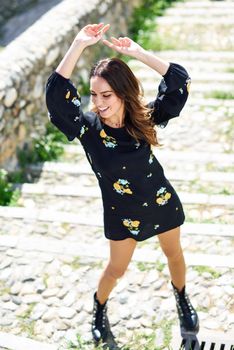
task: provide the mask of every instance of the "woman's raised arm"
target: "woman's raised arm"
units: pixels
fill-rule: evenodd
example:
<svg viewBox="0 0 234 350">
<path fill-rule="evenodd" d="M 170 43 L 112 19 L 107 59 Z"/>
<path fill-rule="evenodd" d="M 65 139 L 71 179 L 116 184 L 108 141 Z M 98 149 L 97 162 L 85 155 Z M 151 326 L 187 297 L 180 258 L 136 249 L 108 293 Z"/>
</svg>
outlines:
<svg viewBox="0 0 234 350">
<path fill-rule="evenodd" d="M 82 28 L 75 38 L 67 52 L 55 71 L 67 79 L 69 79 L 77 62 L 81 55 L 84 49 L 88 46 L 96 44 L 103 36 L 104 33 L 108 30 L 110 26 L 109 24 L 105 25 L 102 23 L 98 24 L 89 24 Z"/>
<path fill-rule="evenodd" d="M 118 38 L 111 37 L 111 42 L 107 40 L 103 40 L 103 43 L 112 49 L 120 53 L 133 57 L 137 59 L 156 71 L 161 75 L 165 75 L 168 69 L 170 64 L 167 61 L 163 60 L 150 52 L 144 49 L 138 44 L 129 38 L 127 37 L 121 37 L 117 39 Z"/>
</svg>

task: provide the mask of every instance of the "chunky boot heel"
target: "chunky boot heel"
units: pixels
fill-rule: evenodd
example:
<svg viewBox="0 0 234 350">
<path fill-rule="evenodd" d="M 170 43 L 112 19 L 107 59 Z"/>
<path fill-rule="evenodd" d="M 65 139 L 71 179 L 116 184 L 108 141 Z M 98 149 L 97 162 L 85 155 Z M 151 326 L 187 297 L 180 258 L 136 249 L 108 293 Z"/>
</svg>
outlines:
<svg viewBox="0 0 234 350">
<path fill-rule="evenodd" d="M 108 338 L 108 336 L 112 335 L 109 322 L 107 315 L 107 300 L 103 305 L 99 303 L 98 299 L 97 301 L 96 293 L 95 292 L 94 297 L 93 315 L 92 322 L 92 333 L 94 341 L 98 343 L 101 339 L 105 343 Z"/>
<path fill-rule="evenodd" d="M 193 307 L 190 301 L 188 296 L 185 291 L 185 287 L 180 291 L 179 292 L 172 282 L 173 291 L 175 296 L 177 309 L 180 323 L 181 330 L 183 333 L 192 334 L 197 334 L 199 330 L 199 319 L 197 313 Z"/>
</svg>

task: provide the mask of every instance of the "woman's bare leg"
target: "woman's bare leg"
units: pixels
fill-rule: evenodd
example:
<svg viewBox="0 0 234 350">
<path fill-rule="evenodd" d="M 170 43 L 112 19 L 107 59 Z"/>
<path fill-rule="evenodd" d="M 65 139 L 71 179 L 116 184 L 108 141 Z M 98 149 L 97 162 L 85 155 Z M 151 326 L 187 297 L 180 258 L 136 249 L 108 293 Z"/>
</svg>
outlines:
<svg viewBox="0 0 234 350">
<path fill-rule="evenodd" d="M 185 262 L 181 245 L 180 240 L 180 227 L 176 228 L 158 235 L 159 242 L 162 249 L 168 260 L 168 265 L 171 277 L 173 284 L 178 290 L 182 290 L 185 285 L 185 279 L 186 269 Z"/>
<path fill-rule="evenodd" d="M 128 239 L 117 241 L 110 240 L 110 258 L 107 266 L 102 274 L 98 284 L 97 295 L 97 300 L 103 305 L 108 298 L 118 279 L 123 276 L 130 262 L 136 246 L 136 242 L 133 238 L 128 238 Z"/>
</svg>

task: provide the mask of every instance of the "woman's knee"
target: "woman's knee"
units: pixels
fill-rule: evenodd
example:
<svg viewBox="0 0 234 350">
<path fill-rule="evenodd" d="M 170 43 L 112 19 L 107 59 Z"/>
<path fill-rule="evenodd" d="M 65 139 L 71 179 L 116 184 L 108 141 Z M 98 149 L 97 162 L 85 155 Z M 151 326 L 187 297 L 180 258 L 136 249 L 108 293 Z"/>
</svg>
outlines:
<svg viewBox="0 0 234 350">
<path fill-rule="evenodd" d="M 162 249 L 164 253 L 168 260 L 169 259 L 171 261 L 178 261 L 182 256 L 183 258 L 183 251 L 181 246 L 177 246 L 179 247 L 162 247 Z"/>
<path fill-rule="evenodd" d="M 118 279 L 122 277 L 125 273 L 126 269 L 125 267 L 115 266 L 111 264 L 108 264 L 107 268 L 105 269 L 104 273 L 106 277 L 114 279 Z"/>
</svg>

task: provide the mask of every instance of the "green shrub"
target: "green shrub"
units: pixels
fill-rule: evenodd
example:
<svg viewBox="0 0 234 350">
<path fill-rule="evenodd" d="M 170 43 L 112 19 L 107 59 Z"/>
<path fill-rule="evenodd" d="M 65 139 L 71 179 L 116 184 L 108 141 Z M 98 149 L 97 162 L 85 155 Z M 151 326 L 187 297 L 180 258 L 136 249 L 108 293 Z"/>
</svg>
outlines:
<svg viewBox="0 0 234 350">
<path fill-rule="evenodd" d="M 4 169 L 0 169 L 0 205 L 3 206 L 12 206 L 16 204 L 19 198 L 19 194 L 20 196 L 19 190 L 15 190 L 12 183 L 10 181 L 8 172 Z"/>
<path fill-rule="evenodd" d="M 64 150 L 63 145 L 68 142 L 65 136 L 56 128 L 49 122 L 46 126 L 46 131 L 45 135 L 39 137 L 35 137 L 31 145 L 25 145 L 24 149 L 18 150 L 17 154 L 20 166 L 24 168 L 28 164 L 47 161 L 56 160 L 63 154 Z"/>
<path fill-rule="evenodd" d="M 210 91 L 212 92 L 205 94 L 206 98 L 210 98 L 221 99 L 227 100 L 234 99 L 234 93 L 231 91 L 228 92 L 220 90 L 221 91 L 217 90 L 214 90 L 216 91 Z"/>
<path fill-rule="evenodd" d="M 5 205 L 9 204 L 13 193 L 13 190 L 11 185 L 8 181 L 7 174 L 8 174 L 6 170 L 2 169 L 0 169 L 0 205 Z"/>
<path fill-rule="evenodd" d="M 157 0 L 159 1 L 151 0 L 145 0 L 147 1 L 142 1 L 141 5 L 135 8 L 131 19 L 129 24 L 129 28 L 130 34 L 132 39 L 137 42 L 145 48 L 148 49 L 152 48 L 152 39 L 150 35 L 152 31 L 156 32 L 156 19 L 158 16 L 162 16 L 166 8 L 168 8 L 174 2 L 179 0 Z M 158 41 L 159 49 L 162 49 L 162 43 L 159 38 L 155 41 Z M 163 48 L 164 50 L 164 45 Z"/>
</svg>

